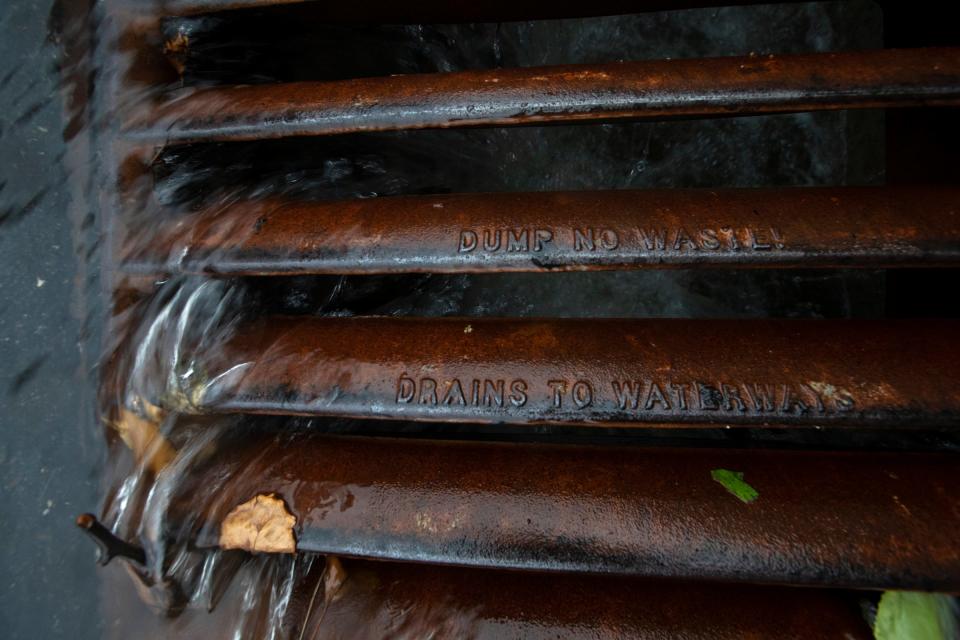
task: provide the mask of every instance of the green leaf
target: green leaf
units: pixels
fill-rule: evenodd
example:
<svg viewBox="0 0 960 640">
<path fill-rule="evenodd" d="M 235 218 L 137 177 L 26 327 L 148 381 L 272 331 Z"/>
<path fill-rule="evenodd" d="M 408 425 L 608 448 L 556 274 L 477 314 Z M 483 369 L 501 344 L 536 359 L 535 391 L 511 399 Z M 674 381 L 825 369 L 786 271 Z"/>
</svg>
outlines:
<svg viewBox="0 0 960 640">
<path fill-rule="evenodd" d="M 711 478 L 720 484 L 730 493 L 745 503 L 750 503 L 754 501 L 759 497 L 759 493 L 750 485 L 743 480 L 744 476 L 743 472 L 734 471 L 723 469 L 715 469 L 711 471 Z"/>
<path fill-rule="evenodd" d="M 952 640 L 958 637 L 957 605 L 955 599 L 948 595 L 899 591 L 886 591 L 881 598 L 874 626 L 874 635 L 877 640 Z"/>
</svg>

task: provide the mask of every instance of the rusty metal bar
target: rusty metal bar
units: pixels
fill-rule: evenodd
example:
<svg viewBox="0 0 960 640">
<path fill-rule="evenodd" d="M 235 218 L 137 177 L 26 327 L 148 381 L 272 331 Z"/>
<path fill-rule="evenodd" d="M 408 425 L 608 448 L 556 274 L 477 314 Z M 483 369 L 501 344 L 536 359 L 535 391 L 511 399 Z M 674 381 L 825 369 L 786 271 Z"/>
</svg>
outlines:
<svg viewBox="0 0 960 640">
<path fill-rule="evenodd" d="M 478 3 L 465 0 L 420 0 L 412 6 L 383 0 L 372 0 L 361 5 L 346 3 L 325 3 L 308 0 L 136 0 L 146 9 L 153 9 L 155 13 L 171 15 L 186 15 L 210 12 L 290 5 L 303 5 L 310 15 L 326 21 L 347 22 L 413 23 L 428 22 L 491 22 L 556 18 L 572 18 L 708 7 L 764 4 L 769 0 L 646 0 L 630 2 L 625 0 L 602 0 L 588 4 L 567 0 L 549 3 L 538 0 L 509 1 L 497 0 Z M 783 3 L 798 0 L 779 0 Z"/>
<path fill-rule="evenodd" d="M 207 140 L 235 140 L 387 130 L 647 118 L 742 115 L 832 109 L 960 105 L 960 48 L 931 48 L 797 55 L 668 60 L 534 68 L 520 68 L 387 77 L 341 81 L 205 88 L 169 100 L 126 124 L 126 133 L 136 139 L 176 142 Z"/>
<path fill-rule="evenodd" d="M 960 459 L 950 454 L 880 454 L 574 446 L 410 440 L 309 435 L 297 437 L 247 434 L 194 468 L 175 490 L 170 515 L 173 536 L 194 538 L 199 547 L 226 546 L 227 518 L 261 496 L 280 505 L 280 514 L 259 514 L 262 527 L 289 527 L 296 551 L 444 564 L 785 584 L 960 591 L 960 551 L 955 543 L 960 516 L 955 488 Z M 719 469 L 739 473 L 758 496 L 738 498 L 715 478 Z"/>
<path fill-rule="evenodd" d="M 177 272 L 248 275 L 345 273 L 529 271 L 600 269 L 655 266 L 862 267 L 960 264 L 960 189 L 796 188 L 782 189 L 605 191 L 601 192 L 469 194 L 361 199 L 344 202 L 241 202 L 190 218 L 191 224 L 167 223 L 158 234 L 140 238 L 143 243 L 123 260 L 125 270 L 142 273 Z"/>
<path fill-rule="evenodd" d="M 397 637 L 397 629 L 404 629 L 403 637 L 448 639 L 556 638 L 594 640 L 606 638 L 728 640 L 783 637 L 801 640 L 867 640 L 873 637 L 859 613 L 856 593 L 832 590 L 648 580 L 607 576 L 526 573 L 346 559 L 312 561 L 302 557 L 294 561 L 311 568 L 301 576 L 294 575 L 289 604 L 280 624 L 282 638 L 321 640 L 340 638 L 384 639 Z M 236 639 L 238 621 L 245 621 L 244 631 L 273 614 L 264 603 L 276 587 L 276 573 L 262 568 L 271 560 L 281 567 L 290 567 L 282 559 L 250 559 L 234 579 L 229 591 L 211 610 L 201 607 L 185 608 L 176 618 L 176 638 Z M 105 617 L 112 620 L 110 639 L 170 637 L 170 619 L 160 616 L 139 598 L 127 572 L 109 566 L 103 572 Z M 251 612 L 243 591 L 261 593 L 259 611 Z"/>
<path fill-rule="evenodd" d="M 192 401 L 194 411 L 294 414 L 447 421 L 643 426 L 653 423 L 756 425 L 827 425 L 955 427 L 960 419 L 960 321 L 650 320 L 411 319 L 411 318 L 268 318 L 241 329 L 218 350 L 199 354 L 190 386 L 175 393 Z"/>
<path fill-rule="evenodd" d="M 296 593 L 297 628 L 305 628 L 309 638 L 352 638 L 360 628 L 368 638 L 388 638 L 400 626 L 412 637 L 432 637 L 440 630 L 453 630 L 450 635 L 480 639 L 521 638 L 618 638 L 733 639 L 752 638 L 867 639 L 871 636 L 851 594 L 816 590 L 668 582 L 609 577 L 527 574 L 418 565 L 347 560 L 343 564 L 344 581 L 325 609 L 316 606 L 307 620 L 308 599 L 315 588 L 322 565 L 306 578 Z"/>
</svg>

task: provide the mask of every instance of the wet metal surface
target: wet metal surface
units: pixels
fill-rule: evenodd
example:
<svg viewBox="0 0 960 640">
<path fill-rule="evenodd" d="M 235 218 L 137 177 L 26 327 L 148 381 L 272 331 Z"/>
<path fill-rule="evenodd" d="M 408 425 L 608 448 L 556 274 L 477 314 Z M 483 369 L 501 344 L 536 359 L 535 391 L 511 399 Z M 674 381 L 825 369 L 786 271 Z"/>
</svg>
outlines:
<svg viewBox="0 0 960 640">
<path fill-rule="evenodd" d="M 241 329 L 214 354 L 198 354 L 180 389 L 159 389 L 157 395 L 186 397 L 195 411 L 273 413 L 476 422 L 563 423 L 639 426 L 658 423 L 755 425 L 956 426 L 960 413 L 960 360 L 956 354 L 960 325 L 952 321 L 623 320 L 552 320 L 369 318 L 269 318 Z"/>
<path fill-rule="evenodd" d="M 371 22 L 459 22 L 525 20 L 582 16 L 593 16 L 683 9 L 701 7 L 764 4 L 759 0 L 647 0 L 630 2 L 623 0 L 600 0 L 588 4 L 563 0 L 548 3 L 537 0 L 497 0 L 480 3 L 464 0 L 421 0 L 411 7 L 384 0 L 372 0 L 360 6 L 347 3 L 324 3 L 307 0 L 136 0 L 146 9 L 156 9 L 158 5 L 164 13 L 181 15 L 283 5 L 308 4 L 318 19 L 328 21 Z"/>
<path fill-rule="evenodd" d="M 232 509 L 258 495 L 273 494 L 282 499 L 296 518 L 295 534 L 298 551 L 452 564 L 773 583 L 960 591 L 960 553 L 954 541 L 960 515 L 954 489 L 960 468 L 954 455 L 829 453 L 575 446 L 424 441 L 320 436 L 249 436 L 211 456 L 179 484 L 172 500 L 171 522 L 194 522 L 188 514 L 202 514 L 200 522 L 184 532 L 171 523 L 170 535 L 195 537 L 200 547 L 217 545 L 220 523 Z M 751 503 L 742 502 L 711 477 L 715 469 L 737 470 L 760 495 Z"/>
<path fill-rule="evenodd" d="M 345 579 L 323 615 L 316 609 L 302 624 L 309 637 L 387 638 L 406 631 L 409 637 L 477 638 L 591 639 L 602 638 L 677 639 L 710 638 L 714 640 L 777 637 L 850 640 L 872 637 L 848 595 L 836 592 L 618 579 L 471 570 L 391 563 L 343 562 Z M 298 591 L 302 601 L 311 592 L 320 571 L 314 570 Z M 306 611 L 301 602 L 294 612 Z"/>
<path fill-rule="evenodd" d="M 361 131 L 623 119 L 764 114 L 808 110 L 960 105 L 960 48 L 931 48 L 795 55 L 664 60 L 383 77 L 331 82 L 304 82 L 274 85 L 219 87 L 189 91 L 132 118 L 126 126 L 126 134 L 136 139 L 157 141 L 242 140 L 290 136 L 338 134 Z"/>
<path fill-rule="evenodd" d="M 939 265 L 960 260 L 960 189 L 813 188 L 780 190 L 670 190 L 440 195 L 361 199 L 333 202 L 247 201 L 170 220 L 160 232 L 145 237 L 146 249 L 132 249 L 122 261 L 126 270 L 145 273 L 182 272 L 239 275 L 436 272 L 537 271 L 669 266 L 856 267 Z"/>
<path fill-rule="evenodd" d="M 234 279 L 131 277 L 117 298 L 112 328 L 131 328 L 129 349 L 108 354 L 101 407 L 113 446 L 101 513 L 112 534 L 144 550 L 139 596 L 169 614 L 170 584 L 180 596 L 179 617 L 160 622 L 128 603 L 108 619 L 115 634 L 122 618 L 141 617 L 134 638 L 156 624 L 159 636 L 312 637 L 311 619 L 333 636 L 377 635 L 381 611 L 389 636 L 462 637 L 466 615 L 488 635 L 671 635 L 685 637 L 864 634 L 854 615 L 824 594 L 671 582 L 668 578 L 833 586 L 959 589 L 960 560 L 952 538 L 960 511 L 950 493 L 957 462 L 945 455 L 877 455 L 461 443 L 323 437 L 316 433 L 333 424 L 362 434 L 365 422 L 216 415 L 186 418 L 179 413 L 251 412 L 408 419 L 415 430 L 419 420 L 512 423 L 518 431 L 547 422 L 583 425 L 743 425 L 955 428 L 960 412 L 954 322 L 600 322 L 274 317 L 274 307 L 247 289 L 271 290 L 292 313 L 335 314 L 348 278 Z M 473 148 L 456 148 L 465 184 L 454 189 L 417 165 L 388 169 L 377 147 L 391 136 L 405 150 L 419 143 L 410 128 L 714 115 L 958 103 L 958 50 L 920 50 L 593 65 L 594 61 L 681 57 L 668 50 L 642 55 L 582 53 L 586 67 L 533 67 L 501 59 L 499 25 L 490 44 L 495 60 L 444 60 L 460 45 L 414 27 L 421 64 L 443 70 L 496 66 L 496 70 L 373 79 L 232 87 L 273 80 L 254 71 L 198 81 L 228 85 L 184 92 L 154 113 L 152 100 L 179 82 L 160 49 L 189 50 L 188 38 L 169 40 L 155 16 L 121 0 L 108 0 L 109 12 L 97 34 L 108 60 L 105 119 L 135 123 L 122 144 L 107 139 L 94 156 L 108 178 L 105 208 L 145 239 L 175 215 L 205 254 L 192 264 L 168 234 L 140 264 L 217 271 L 216 259 L 261 263 L 265 250 L 301 252 L 346 229 L 343 205 L 292 205 L 292 196 L 338 188 L 338 199 L 385 194 L 484 191 Z M 917 192 L 881 206 L 829 201 L 839 210 L 811 222 L 797 203 L 774 214 L 782 230 L 743 211 L 729 233 L 708 203 L 660 214 L 664 249 L 706 252 L 727 233 L 727 253 L 791 251 L 783 234 L 807 239 L 802 254 L 835 266 L 852 259 L 873 264 L 941 265 L 953 261 L 950 194 Z M 750 124 L 760 148 L 775 147 L 767 171 L 791 177 L 722 179 L 723 171 L 690 169 L 726 161 L 765 164 L 723 129 L 727 152 L 695 133 L 688 162 L 650 142 L 621 148 L 622 175 L 593 160 L 604 153 L 557 155 L 562 146 L 538 144 L 535 163 L 502 182 L 507 191 L 553 190 L 547 174 L 575 175 L 585 189 L 638 178 L 649 156 L 668 175 L 654 186 L 881 183 L 853 156 L 868 156 L 856 134 L 778 136 L 763 124 L 778 118 L 731 118 L 717 122 Z M 401 235 L 392 216 L 450 225 L 430 212 L 378 210 L 397 200 L 350 205 L 380 211 L 381 227 L 371 233 L 353 230 L 365 250 L 347 242 L 354 262 L 385 260 L 374 251 L 386 238 L 443 258 L 428 223 Z M 402 306 L 430 277 L 367 277 L 364 312 L 416 315 L 429 305 Z M 579 223 L 581 251 L 615 250 L 606 217 L 553 201 L 533 210 L 539 220 L 561 212 L 572 243 Z M 509 573 L 347 562 L 347 581 L 318 576 L 317 553 L 554 572 Z M 538 225 L 509 236 L 519 208 L 472 206 L 463 219 L 497 229 L 502 247 L 536 246 Z M 163 195 L 149 173 L 166 160 L 166 196 L 197 196 L 211 209 L 193 214 L 139 208 L 140 196 Z M 156 142 L 239 140 L 364 131 L 393 129 L 381 135 L 154 148 Z M 288 171 L 274 192 L 269 174 L 242 159 L 263 150 L 284 157 Z M 434 149 L 456 147 L 459 136 L 474 135 L 474 147 L 496 140 L 499 130 L 432 131 Z M 593 147 L 599 134 L 619 138 L 630 123 L 568 128 Z M 221 208 L 244 191 L 294 209 Z M 744 502 L 716 480 L 718 470 L 748 482 L 758 496 Z M 488 147 L 490 166 L 505 167 L 522 155 L 506 140 Z M 564 304 L 597 315 L 570 280 L 556 280 Z M 843 133 L 847 112 L 779 116 L 797 124 L 829 119 Z M 457 314 L 467 275 L 447 295 L 429 310 Z M 737 53 L 720 47 L 705 32 L 686 57 Z M 564 194 L 543 196 L 445 196 L 406 203 L 483 199 L 592 197 Z M 842 49 L 821 27 L 809 27 L 815 43 L 800 50 Z M 106 593 L 107 610 L 134 593 L 128 581 Z M 468 253 L 472 230 L 451 226 L 457 253 Z M 581 578 L 590 572 L 658 577 L 645 588 L 612 575 Z M 533 314 L 495 284 L 489 289 L 523 314 Z M 370 145 L 351 176 L 354 139 Z M 352 149 L 343 158 L 319 150 L 334 141 Z M 245 52 L 247 43 L 225 24 L 226 39 Z M 141 103 L 147 121 L 116 112 Z M 150 5 L 163 11 L 200 5 L 176 1 Z M 168 366 L 159 389 L 151 396 L 150 376 Z M 246 0 L 216 0 L 207 7 L 236 8 Z M 791 169 L 797 156 L 815 172 L 799 175 Z M 325 210 L 326 227 L 302 226 Z M 547 35 L 580 48 L 561 29 Z M 239 556 L 226 548 L 279 552 Z M 403 178 L 426 173 L 426 188 Z"/>
<path fill-rule="evenodd" d="M 629 638 L 657 640 L 664 638 L 726 640 L 783 637 L 806 639 L 864 640 L 873 637 L 859 615 L 856 595 L 843 591 L 655 581 L 604 576 L 527 573 L 338 559 L 336 575 L 322 557 L 304 554 L 293 557 L 247 556 L 239 574 L 213 610 L 187 609 L 176 619 L 162 618 L 145 606 L 129 586 L 130 577 L 115 564 L 104 569 L 115 595 L 105 603 L 106 615 L 115 621 L 103 636 L 110 639 L 236 638 L 237 620 L 244 620 L 244 631 L 260 632 L 258 639 L 268 635 L 270 610 L 261 603 L 277 593 L 275 579 L 280 576 L 291 584 L 286 612 L 273 628 L 284 638 L 381 640 L 385 638 L 433 638 L 440 640 L 519 638 L 547 639 L 566 638 L 578 639 Z"/>
</svg>

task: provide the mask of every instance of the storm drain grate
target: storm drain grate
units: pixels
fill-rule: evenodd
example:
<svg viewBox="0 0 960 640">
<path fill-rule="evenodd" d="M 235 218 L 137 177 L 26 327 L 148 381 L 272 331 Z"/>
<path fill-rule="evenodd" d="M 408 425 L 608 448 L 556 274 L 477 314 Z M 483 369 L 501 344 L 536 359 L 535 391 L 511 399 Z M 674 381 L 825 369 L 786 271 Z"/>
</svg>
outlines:
<svg viewBox="0 0 960 640">
<path fill-rule="evenodd" d="M 324 317 L 253 305 L 215 341 L 203 327 L 179 327 L 190 365 L 144 382 L 139 405 L 127 397 L 104 412 L 148 419 L 152 410 L 200 422 L 234 414 L 240 426 L 186 470 L 169 498 L 166 536 L 191 540 L 192 549 L 315 553 L 355 559 L 346 573 L 378 576 L 350 596 L 371 607 L 407 599 L 429 608 L 440 600 L 478 607 L 485 622 L 509 620 L 512 629 L 593 629 L 601 637 L 666 631 L 687 638 L 708 629 L 715 636 L 866 637 L 846 590 L 792 592 L 784 586 L 960 591 L 959 508 L 953 486 L 960 470 L 953 453 L 857 450 L 856 433 L 949 432 L 960 421 L 960 322 L 944 317 L 841 319 L 592 318 L 588 308 L 571 318 L 393 317 L 352 312 Z M 432 129 L 435 141 L 462 129 L 574 124 L 601 129 L 613 123 L 859 110 L 948 108 L 960 105 L 960 48 L 936 47 L 593 63 L 313 80 L 190 83 L 195 33 L 183 25 L 230 24 L 230 14 L 263 9 L 270 20 L 294 10 L 307 21 L 440 22 L 623 13 L 637 7 L 596 5 L 592 11 L 517 3 L 486 9 L 429 2 L 408 15 L 394 5 L 326 8 L 309 3 L 183 1 L 144 7 L 109 1 L 100 38 L 109 66 L 98 108 L 109 115 L 99 147 L 117 308 L 161 295 L 155 283 L 178 278 L 217 284 L 241 277 L 264 290 L 345 277 L 392 277 L 399 288 L 436 274 L 538 273 L 696 268 L 944 271 L 960 259 L 960 189 L 948 183 L 823 187 L 442 192 L 425 189 L 381 197 L 309 198 L 274 189 L 245 189 L 262 151 L 295 163 L 318 138 L 375 144 L 379 134 L 416 146 L 410 131 Z M 694 433 L 718 430 L 853 433 L 845 451 L 718 447 Z M 246 538 L 231 528 L 244 509 L 263 509 L 271 536 Z M 642 438 L 646 431 L 686 438 L 687 446 L 658 446 Z M 292 596 L 300 604 L 324 577 L 307 572 Z M 238 170 L 207 167 L 209 153 L 229 160 L 238 147 Z M 118 354 L 134 333 L 125 316 L 116 326 Z M 290 628 L 323 624 L 297 605 Z M 339 419 L 364 420 L 347 435 L 326 434 Z M 116 355 L 113 376 L 130 376 Z M 573 597 L 588 592 L 594 607 Z"/>
</svg>

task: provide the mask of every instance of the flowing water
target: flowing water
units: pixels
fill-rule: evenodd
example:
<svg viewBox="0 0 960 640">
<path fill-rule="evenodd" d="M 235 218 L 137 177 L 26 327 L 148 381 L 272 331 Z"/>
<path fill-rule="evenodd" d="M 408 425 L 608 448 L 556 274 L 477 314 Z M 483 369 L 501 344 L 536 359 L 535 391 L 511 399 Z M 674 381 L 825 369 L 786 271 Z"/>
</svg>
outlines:
<svg viewBox="0 0 960 640">
<path fill-rule="evenodd" d="M 0 89 L 0 255 L 11 272 L 0 278 L 0 356 L 6 364 L 0 385 L 4 430 L 14 434 L 0 452 L 5 493 L 4 522 L 14 539 L 2 548 L 6 579 L 2 623 L 12 637 L 464 637 L 480 633 L 477 611 L 461 602 L 400 602 L 377 592 L 375 567 L 336 559 L 199 550 L 190 543 L 226 477 L 208 478 L 192 515 L 169 518 L 180 485 L 212 456 L 229 455 L 230 442 L 252 429 L 273 430 L 293 447 L 304 430 L 344 433 L 395 428 L 405 433 L 431 432 L 428 425 L 365 425 L 348 420 L 261 420 L 191 416 L 193 404 L 211 381 L 195 354 L 215 352 L 242 320 L 270 313 L 317 315 L 673 317 L 870 317 L 884 314 L 883 271 L 663 270 L 500 275 L 230 278 L 118 276 L 113 267 L 155 241 L 160 221 L 188 224 L 200 209 L 210 216 L 236 200 L 367 198 L 388 195 L 491 191 L 689 187 L 879 184 L 884 178 L 883 114 L 868 112 L 834 112 L 694 121 L 357 134 L 342 137 L 199 145 L 157 149 L 132 187 L 134 207 L 116 221 L 106 183 L 109 138 L 119 117 L 105 95 L 105 58 L 122 67 L 136 63 L 129 48 L 107 46 L 95 36 L 106 32 L 111 20 L 99 5 L 89 14 L 76 5 L 6 0 L 0 12 Z M 877 48 L 882 46 L 880 12 L 871 2 L 854 2 L 695 10 L 616 17 L 491 24 L 324 26 L 297 18 L 297 9 L 166 20 L 152 32 L 158 42 L 189 41 L 189 48 L 171 47 L 176 79 L 163 85 L 129 76 L 122 110 L 148 103 L 160 91 L 237 82 L 252 83 L 599 61 Z M 93 510 L 113 532 L 146 550 L 146 564 L 135 568 L 118 559 L 98 571 L 90 546 L 72 527 L 73 516 Z M 830 442 L 831 435 L 713 432 L 696 436 L 716 444 L 761 442 L 796 446 Z M 651 433 L 643 437 L 657 442 L 695 436 Z M 540 436 L 592 437 L 540 428 Z M 130 236 L 121 249 L 111 243 L 119 232 Z M 518 436 L 505 427 L 497 437 Z"/>
</svg>

